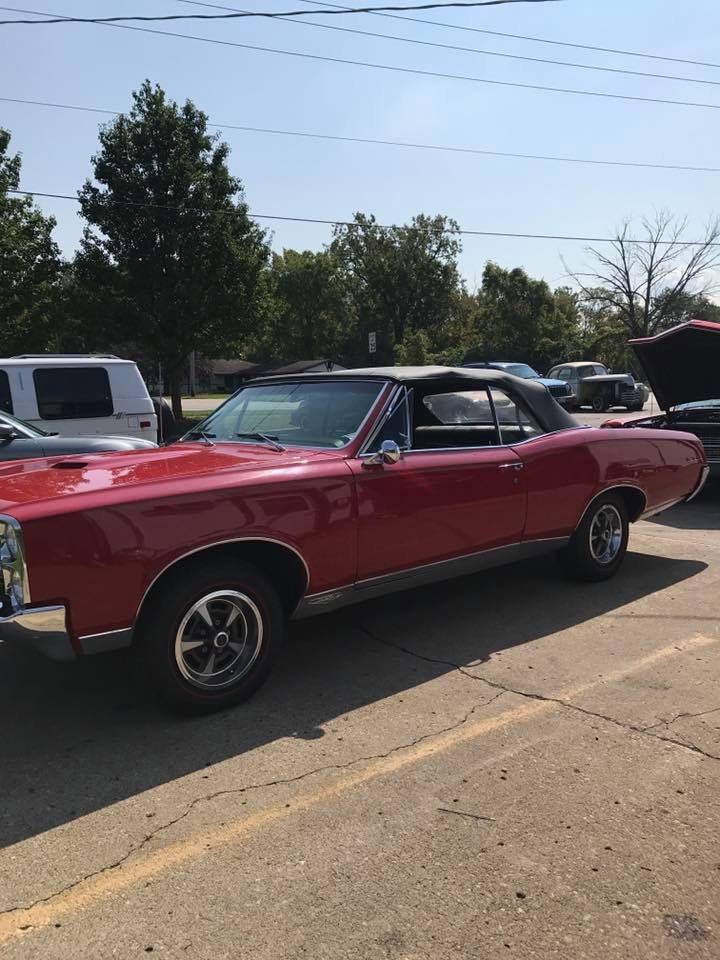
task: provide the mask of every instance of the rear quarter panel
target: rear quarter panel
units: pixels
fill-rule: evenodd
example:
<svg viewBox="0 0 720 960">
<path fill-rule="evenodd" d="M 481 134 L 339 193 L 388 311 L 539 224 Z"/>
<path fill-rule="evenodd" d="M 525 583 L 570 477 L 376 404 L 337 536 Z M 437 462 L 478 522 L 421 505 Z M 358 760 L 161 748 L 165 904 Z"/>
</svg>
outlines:
<svg viewBox="0 0 720 960">
<path fill-rule="evenodd" d="M 515 449 L 525 464 L 528 495 L 528 507 L 525 537 L 529 539 L 570 535 L 575 528 L 590 501 L 603 490 L 616 485 L 629 485 L 640 489 L 646 495 L 646 510 L 657 509 L 692 492 L 699 478 L 704 456 L 701 444 L 689 434 L 657 430 L 580 428 L 547 435 L 518 445 Z"/>
<path fill-rule="evenodd" d="M 187 484 L 148 485 L 148 498 L 112 504 L 74 511 L 69 497 L 67 513 L 22 521 L 33 603 L 64 602 L 69 606 L 73 637 L 126 628 L 133 623 L 141 598 L 154 579 L 175 560 L 199 548 L 234 539 L 272 538 L 298 550 L 310 569 L 309 593 L 321 591 L 353 581 L 356 570 L 356 511 L 352 476 L 344 460 L 336 459 L 290 469 L 283 478 L 262 479 L 262 471 L 241 482 L 225 475 L 221 483 L 206 481 L 206 489 L 186 491 Z"/>
</svg>

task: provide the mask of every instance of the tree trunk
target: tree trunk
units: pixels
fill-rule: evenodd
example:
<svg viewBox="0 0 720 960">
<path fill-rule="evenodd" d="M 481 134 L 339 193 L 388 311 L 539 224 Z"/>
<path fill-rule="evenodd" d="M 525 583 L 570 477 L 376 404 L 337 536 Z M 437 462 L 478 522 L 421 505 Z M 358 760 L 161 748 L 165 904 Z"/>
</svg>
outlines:
<svg viewBox="0 0 720 960">
<path fill-rule="evenodd" d="M 182 367 L 172 372 L 170 379 L 170 391 L 173 414 L 178 421 L 183 417 L 181 393 L 182 371 Z"/>
</svg>

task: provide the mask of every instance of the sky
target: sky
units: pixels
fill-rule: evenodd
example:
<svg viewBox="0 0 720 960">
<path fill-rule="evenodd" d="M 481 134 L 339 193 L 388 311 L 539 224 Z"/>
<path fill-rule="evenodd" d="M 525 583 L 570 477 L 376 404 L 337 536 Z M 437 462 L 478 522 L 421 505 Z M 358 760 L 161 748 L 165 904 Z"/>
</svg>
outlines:
<svg viewBox="0 0 720 960">
<path fill-rule="evenodd" d="M 697 107 L 625 101 L 390 72 L 94 25 L 0 26 L 0 95 L 121 111 L 129 108 L 131 93 L 147 77 L 179 102 L 190 98 L 216 122 L 231 149 L 230 171 L 242 180 L 251 212 L 347 221 L 357 211 L 374 214 L 381 223 L 404 223 L 417 213 L 449 215 L 465 229 L 607 237 L 626 217 L 638 219 L 662 208 L 688 218 L 688 232 L 700 237 L 709 218 L 720 211 L 719 174 L 582 165 L 316 140 L 222 129 L 229 124 L 515 152 L 720 167 L 720 111 Z M 288 21 L 253 19 L 207 23 L 189 21 L 145 26 L 221 40 L 495 80 L 720 104 L 720 69 L 563 47 L 363 14 Z M 414 13 L 408 16 L 548 39 L 719 63 L 720 3 L 714 0 L 560 0 L 553 2 Z M 0 125 L 12 131 L 12 148 L 23 155 L 22 188 L 40 192 L 74 194 L 89 175 L 102 115 L 0 102 Z M 579 271 L 590 263 L 583 242 L 464 236 L 460 267 L 471 289 L 478 285 L 488 259 L 509 268 L 520 266 L 554 286 L 569 283 L 565 265 Z M 13 7 L 66 17 L 215 12 L 175 0 L 11 0 Z M 516 60 L 357 35 L 307 25 L 311 21 L 482 50 L 701 79 L 708 84 L 632 76 Z M 330 226 L 262 220 L 271 231 L 273 248 L 321 249 L 330 238 Z M 44 199 L 37 203 L 57 219 L 56 239 L 67 257 L 76 249 L 83 227 L 74 202 Z M 239 9 L 290 10 L 309 6 L 293 0 L 213 0 Z M 22 16 L 5 11 L 2 19 Z"/>
</svg>

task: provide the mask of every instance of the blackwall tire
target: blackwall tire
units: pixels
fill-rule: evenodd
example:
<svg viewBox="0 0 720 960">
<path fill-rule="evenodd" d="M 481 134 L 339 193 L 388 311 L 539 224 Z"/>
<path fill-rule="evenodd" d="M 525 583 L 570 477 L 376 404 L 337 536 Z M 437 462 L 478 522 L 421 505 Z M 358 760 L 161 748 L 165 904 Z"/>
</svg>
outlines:
<svg viewBox="0 0 720 960">
<path fill-rule="evenodd" d="M 198 569 L 186 567 L 174 574 L 170 573 L 150 595 L 139 625 L 139 642 L 148 673 L 155 689 L 164 700 L 184 714 L 202 714 L 233 706 L 249 698 L 266 680 L 284 636 L 284 615 L 278 594 L 266 577 L 249 564 L 227 560 L 215 560 Z"/>
<path fill-rule="evenodd" d="M 594 582 L 609 579 L 617 572 L 626 554 L 629 532 L 627 508 L 623 499 L 615 493 L 609 492 L 597 497 L 586 511 L 568 545 L 561 555 L 563 566 L 567 574 L 575 579 Z"/>
</svg>

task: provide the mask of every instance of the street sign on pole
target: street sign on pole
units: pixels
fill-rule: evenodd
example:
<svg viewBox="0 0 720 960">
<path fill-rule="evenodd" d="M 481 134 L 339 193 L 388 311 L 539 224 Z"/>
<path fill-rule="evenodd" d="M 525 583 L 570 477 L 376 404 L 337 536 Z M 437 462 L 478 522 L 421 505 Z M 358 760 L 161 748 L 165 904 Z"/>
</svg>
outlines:
<svg viewBox="0 0 720 960">
<path fill-rule="evenodd" d="M 373 331 L 368 333 L 368 350 L 370 354 L 376 353 L 377 347 L 377 343 L 376 332 Z"/>
</svg>

